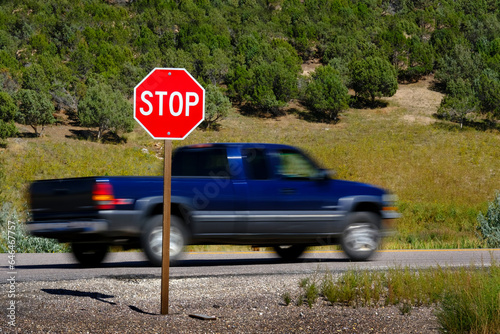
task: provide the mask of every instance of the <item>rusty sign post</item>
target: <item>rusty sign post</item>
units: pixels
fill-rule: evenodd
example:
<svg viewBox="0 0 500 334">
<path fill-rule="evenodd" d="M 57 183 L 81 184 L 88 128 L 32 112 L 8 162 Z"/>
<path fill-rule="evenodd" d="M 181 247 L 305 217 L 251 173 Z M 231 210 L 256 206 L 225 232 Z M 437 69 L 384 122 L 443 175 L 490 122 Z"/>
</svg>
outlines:
<svg viewBox="0 0 500 334">
<path fill-rule="evenodd" d="M 172 140 L 183 140 L 204 120 L 205 102 L 205 90 L 185 69 L 167 68 L 154 68 L 134 89 L 134 119 L 155 139 L 165 140 L 164 157 L 164 184 L 162 248 L 161 300 L 161 314 L 168 314 L 169 296 L 170 246 L 171 191 L 172 149 Z"/>
</svg>

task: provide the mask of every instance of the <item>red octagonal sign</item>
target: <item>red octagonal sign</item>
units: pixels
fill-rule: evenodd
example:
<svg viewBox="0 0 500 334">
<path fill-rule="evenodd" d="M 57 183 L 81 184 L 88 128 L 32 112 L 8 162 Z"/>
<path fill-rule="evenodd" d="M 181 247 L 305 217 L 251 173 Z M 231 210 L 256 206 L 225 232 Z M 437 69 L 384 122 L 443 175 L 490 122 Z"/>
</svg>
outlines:
<svg viewBox="0 0 500 334">
<path fill-rule="evenodd" d="M 185 69 L 169 68 L 154 68 L 134 89 L 134 117 L 139 124 L 155 139 L 161 139 L 182 140 L 204 120 L 205 100 L 205 90 Z"/>
</svg>

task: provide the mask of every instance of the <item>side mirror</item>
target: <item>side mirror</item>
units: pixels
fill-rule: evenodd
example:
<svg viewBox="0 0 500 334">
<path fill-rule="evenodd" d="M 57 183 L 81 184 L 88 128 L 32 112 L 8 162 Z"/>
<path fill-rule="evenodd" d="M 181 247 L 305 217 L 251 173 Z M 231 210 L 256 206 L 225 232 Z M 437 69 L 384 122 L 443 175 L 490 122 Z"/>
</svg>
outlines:
<svg viewBox="0 0 500 334">
<path fill-rule="evenodd" d="M 335 177 L 336 176 L 336 172 L 330 170 L 322 169 L 318 171 L 318 172 L 312 179 L 317 181 L 321 181 L 331 179 Z"/>
</svg>

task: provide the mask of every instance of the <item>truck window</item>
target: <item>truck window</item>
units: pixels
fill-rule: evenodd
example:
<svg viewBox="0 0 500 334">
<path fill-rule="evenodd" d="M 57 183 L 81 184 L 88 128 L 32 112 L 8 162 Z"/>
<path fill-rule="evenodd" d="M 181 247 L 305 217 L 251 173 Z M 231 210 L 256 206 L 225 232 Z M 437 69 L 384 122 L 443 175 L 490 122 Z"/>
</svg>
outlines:
<svg viewBox="0 0 500 334">
<path fill-rule="evenodd" d="M 278 174 L 286 178 L 291 179 L 309 179 L 317 175 L 318 171 L 317 167 L 305 156 L 299 152 L 291 150 L 283 150 L 279 152 L 279 159 L 280 163 L 278 169 Z"/>
<path fill-rule="evenodd" d="M 204 148 L 198 149 L 186 149 L 175 152 L 172 159 L 172 176 L 183 177 L 230 177 L 229 168 L 226 149 L 222 148 Z"/>
<path fill-rule="evenodd" d="M 269 170 L 267 161 L 266 152 L 264 149 L 252 148 L 242 149 L 242 154 L 243 162 L 246 174 L 248 179 L 257 180 L 265 180 L 269 179 Z"/>
</svg>

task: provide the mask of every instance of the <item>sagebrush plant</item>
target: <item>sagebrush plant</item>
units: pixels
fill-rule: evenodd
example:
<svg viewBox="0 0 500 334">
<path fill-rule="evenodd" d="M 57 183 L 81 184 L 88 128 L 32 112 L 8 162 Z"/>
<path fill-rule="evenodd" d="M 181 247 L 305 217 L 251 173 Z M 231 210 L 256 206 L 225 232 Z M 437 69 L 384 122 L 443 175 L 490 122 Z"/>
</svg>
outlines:
<svg viewBox="0 0 500 334">
<path fill-rule="evenodd" d="M 500 192 L 497 192 L 494 200 L 490 202 L 487 209 L 486 214 L 480 213 L 477 218 L 478 224 L 477 228 L 480 233 L 482 238 L 486 241 L 487 246 L 491 248 L 496 248 L 500 247 Z"/>
<path fill-rule="evenodd" d="M 59 244 L 56 240 L 31 236 L 27 232 L 24 223 L 22 222 L 18 213 L 10 204 L 4 203 L 0 210 L 0 252 L 4 253 L 9 251 L 8 245 L 10 240 L 14 242 L 14 248 L 16 253 L 51 253 L 68 252 L 68 247 L 64 244 Z"/>
<path fill-rule="evenodd" d="M 4 165 L 2 157 L 0 156 L 0 203 L 2 203 L 4 202 L 3 195 L 3 188 L 1 185 L 4 184 L 5 184 L 5 178 Z M 0 143 L 1 145 L 1 141 L 0 139 Z"/>
</svg>

